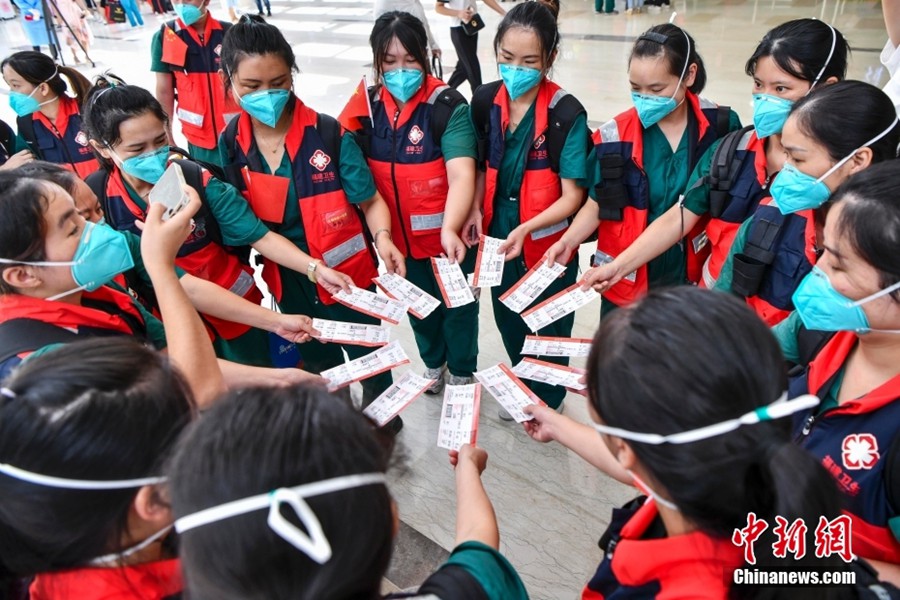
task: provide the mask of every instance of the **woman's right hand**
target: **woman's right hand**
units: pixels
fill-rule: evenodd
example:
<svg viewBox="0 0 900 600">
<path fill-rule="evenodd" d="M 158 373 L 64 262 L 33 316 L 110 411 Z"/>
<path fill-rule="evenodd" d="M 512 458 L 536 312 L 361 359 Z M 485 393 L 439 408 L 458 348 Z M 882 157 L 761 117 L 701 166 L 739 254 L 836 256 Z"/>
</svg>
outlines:
<svg viewBox="0 0 900 600">
<path fill-rule="evenodd" d="M 623 277 L 621 270 L 614 262 L 591 268 L 586 271 L 582 280 L 582 290 L 586 290 L 592 287 L 596 292 L 601 293 L 619 282 Z"/>
<path fill-rule="evenodd" d="M 560 239 L 551 246 L 545 253 L 546 262 L 548 267 L 552 267 L 555 262 L 565 266 L 570 260 L 574 250 L 562 239 Z"/>
<path fill-rule="evenodd" d="M 452 466 L 457 467 L 462 463 L 467 461 L 472 463 L 476 468 L 479 474 L 482 474 L 486 466 L 488 458 L 487 452 L 482 448 L 469 444 L 465 444 L 457 451 L 451 450 L 449 454 L 450 461 Z"/>
<path fill-rule="evenodd" d="M 0 170 L 10 170 L 15 169 L 31 162 L 35 159 L 30 150 L 22 150 L 10 156 L 4 164 L 0 166 Z"/>
<path fill-rule="evenodd" d="M 533 419 L 523 423 L 524 429 L 529 436 L 537 441 L 544 443 L 556 440 L 556 432 L 558 423 L 562 420 L 567 418 L 548 406 L 536 405 L 528 405 L 523 408 L 523 412 L 533 417 Z"/>
<path fill-rule="evenodd" d="M 460 20 L 465 22 L 468 21 L 471 16 L 474 12 L 472 8 L 468 7 L 469 8 L 457 11 L 457 15 Z"/>
<path fill-rule="evenodd" d="M 140 226 L 142 230 L 141 239 L 141 256 L 146 267 L 150 272 L 155 268 L 172 269 L 177 254 L 182 245 L 194 228 L 193 216 L 197 213 L 202 203 L 196 191 L 186 184 L 183 189 L 189 198 L 189 203 L 165 222 L 162 218 L 166 208 L 162 203 L 150 203 L 145 220 Z"/>
<path fill-rule="evenodd" d="M 316 282 L 320 285 L 328 292 L 333 295 L 341 291 L 350 292 L 350 288 L 354 283 L 351 277 L 328 267 L 321 262 L 316 270 Z"/>
</svg>

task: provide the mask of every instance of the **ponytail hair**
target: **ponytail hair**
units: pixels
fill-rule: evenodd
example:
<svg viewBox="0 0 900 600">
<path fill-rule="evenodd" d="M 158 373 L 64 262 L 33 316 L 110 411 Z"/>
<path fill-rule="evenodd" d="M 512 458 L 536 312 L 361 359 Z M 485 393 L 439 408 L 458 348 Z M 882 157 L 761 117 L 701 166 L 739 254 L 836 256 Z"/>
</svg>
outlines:
<svg viewBox="0 0 900 600">
<path fill-rule="evenodd" d="M 78 106 L 82 108 L 91 84 L 89 80 L 78 71 L 72 68 L 59 65 L 51 58 L 43 53 L 29 50 L 15 53 L 4 59 L 0 65 L 0 69 L 8 66 L 24 79 L 35 86 L 47 83 L 56 96 L 63 96 L 70 88 Z"/>
<path fill-rule="evenodd" d="M 587 373 L 589 400 L 604 424 L 628 430 L 666 435 L 687 431 L 733 419 L 776 401 L 786 388 L 785 366 L 778 344 L 764 323 L 743 303 L 730 296 L 687 286 L 653 291 L 638 302 L 605 318 L 593 342 Z M 626 440 L 651 478 L 647 485 L 665 490 L 686 520 L 714 538 L 730 539 L 735 530 L 746 527 L 749 512 L 770 523 L 765 535 L 770 535 L 778 515 L 792 521 L 801 517 L 808 526 L 807 539 L 811 540 L 820 515 L 830 520 L 840 515 L 840 501 L 832 477 L 805 451 L 792 445 L 790 418 L 744 426 L 724 434 L 690 443 L 653 445 Z M 758 563 L 788 562 L 793 566 L 797 561 L 779 561 L 771 555 L 771 539 L 764 537 L 755 546 Z M 809 552 L 809 559 L 819 566 L 829 564 Z"/>
</svg>

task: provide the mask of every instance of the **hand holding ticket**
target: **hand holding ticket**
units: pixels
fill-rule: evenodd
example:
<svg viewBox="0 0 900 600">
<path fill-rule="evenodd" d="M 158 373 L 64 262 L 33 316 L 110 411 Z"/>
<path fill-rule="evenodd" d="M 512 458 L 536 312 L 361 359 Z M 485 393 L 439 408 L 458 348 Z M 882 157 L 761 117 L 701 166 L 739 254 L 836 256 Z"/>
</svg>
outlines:
<svg viewBox="0 0 900 600">
<path fill-rule="evenodd" d="M 519 423 L 533 419 L 522 411 L 523 407 L 532 404 L 545 405 L 505 364 L 497 365 L 473 374 L 510 415 Z"/>
<path fill-rule="evenodd" d="M 463 444 L 476 444 L 478 422 L 480 407 L 481 384 L 470 384 L 457 386 L 446 385 L 441 415 L 437 446 L 457 451 Z"/>
<path fill-rule="evenodd" d="M 404 304 L 395 300 L 351 285 L 350 292 L 340 291 L 332 296 L 335 300 L 356 311 L 397 325 L 407 309 Z"/>
</svg>

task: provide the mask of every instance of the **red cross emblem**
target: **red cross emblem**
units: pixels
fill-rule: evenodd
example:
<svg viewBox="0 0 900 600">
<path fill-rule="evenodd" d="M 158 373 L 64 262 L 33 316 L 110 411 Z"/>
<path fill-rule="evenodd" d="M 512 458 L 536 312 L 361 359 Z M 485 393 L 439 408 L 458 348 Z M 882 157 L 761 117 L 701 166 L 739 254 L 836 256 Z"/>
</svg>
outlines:
<svg viewBox="0 0 900 600">
<path fill-rule="evenodd" d="M 87 136 L 83 131 L 79 131 L 75 138 L 75 142 L 83 146 L 88 146 L 88 140 Z"/>
<path fill-rule="evenodd" d="M 851 470 L 872 469 L 880 457 L 876 438 L 872 434 L 866 433 L 860 434 L 851 434 L 845 437 L 842 443 L 842 458 L 845 469 Z"/>
<path fill-rule="evenodd" d="M 325 170 L 326 167 L 330 164 L 331 160 L 329 156 L 324 152 L 320 149 L 317 149 L 310 159 L 309 163 L 320 172 Z"/>
<path fill-rule="evenodd" d="M 533 147 L 537 150 L 544 143 L 546 139 L 544 135 L 541 135 L 535 142 Z"/>
<path fill-rule="evenodd" d="M 214 48 L 214 53 L 218 56 L 220 56 L 221 52 L 222 46 L 223 45 L 219 44 Z"/>
<path fill-rule="evenodd" d="M 424 138 L 424 134 L 422 130 L 417 126 L 419 125 L 414 125 L 408 134 L 408 138 L 412 144 L 416 145 Z"/>
</svg>

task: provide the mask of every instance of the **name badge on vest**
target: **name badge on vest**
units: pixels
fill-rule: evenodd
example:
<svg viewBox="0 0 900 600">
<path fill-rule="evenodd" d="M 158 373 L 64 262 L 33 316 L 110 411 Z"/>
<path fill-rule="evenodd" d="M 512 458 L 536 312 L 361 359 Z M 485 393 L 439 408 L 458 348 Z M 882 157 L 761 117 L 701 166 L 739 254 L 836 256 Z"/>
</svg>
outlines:
<svg viewBox="0 0 900 600">
<path fill-rule="evenodd" d="M 614 262 L 614 257 L 599 250 L 596 250 L 593 259 L 593 266 L 597 267 Z M 633 283 L 636 281 L 636 271 L 633 271 L 623 278 L 623 279 Z"/>
<path fill-rule="evenodd" d="M 249 202 L 254 213 L 263 221 L 280 224 L 283 222 L 290 182 L 288 178 L 250 171 L 245 165 L 241 171 L 244 182 L 249 195 Z"/>
</svg>

